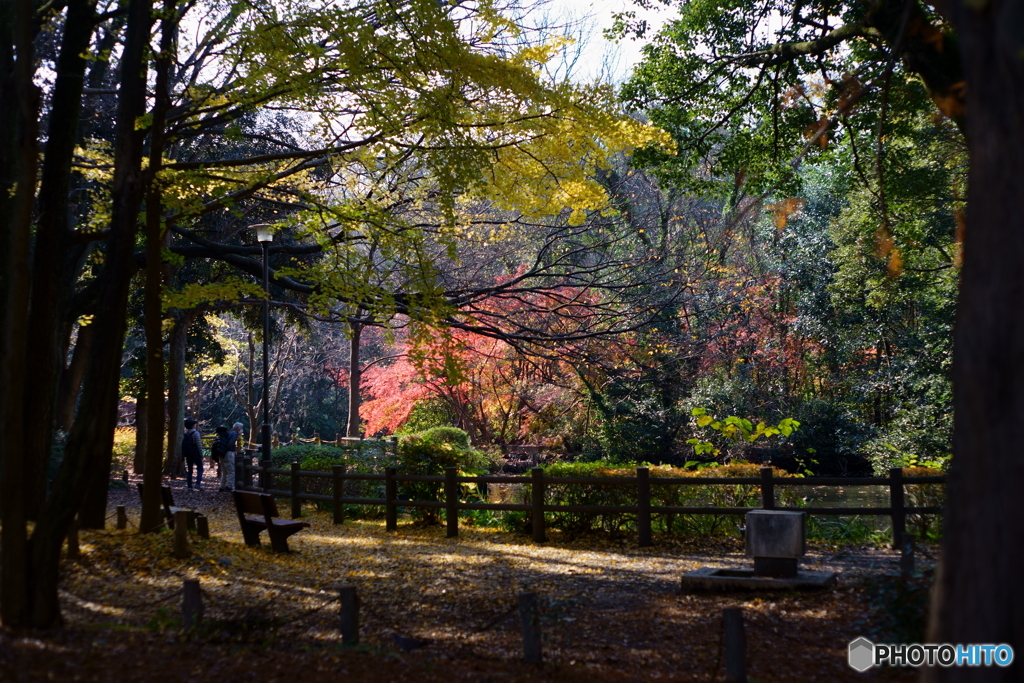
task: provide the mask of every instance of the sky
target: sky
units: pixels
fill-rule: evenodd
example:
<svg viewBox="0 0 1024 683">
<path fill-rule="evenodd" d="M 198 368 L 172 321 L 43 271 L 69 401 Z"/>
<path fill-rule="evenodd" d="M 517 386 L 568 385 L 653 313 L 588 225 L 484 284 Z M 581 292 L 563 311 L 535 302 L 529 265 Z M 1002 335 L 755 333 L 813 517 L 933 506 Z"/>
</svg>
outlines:
<svg viewBox="0 0 1024 683">
<path fill-rule="evenodd" d="M 604 30 L 610 28 L 613 22 L 613 14 L 631 10 L 636 12 L 638 19 L 645 19 L 653 29 L 648 32 L 648 40 L 660 26 L 674 14 L 674 9 L 655 3 L 659 9 L 645 10 L 635 5 L 629 0 L 551 0 L 541 11 L 554 18 L 563 17 L 579 20 L 590 35 L 589 40 L 581 41 L 583 50 L 574 67 L 573 78 L 580 81 L 589 81 L 602 76 L 610 70 L 611 80 L 618 82 L 624 80 L 641 57 L 640 50 L 646 41 L 635 41 L 627 38 L 617 42 L 606 40 L 602 35 Z"/>
</svg>

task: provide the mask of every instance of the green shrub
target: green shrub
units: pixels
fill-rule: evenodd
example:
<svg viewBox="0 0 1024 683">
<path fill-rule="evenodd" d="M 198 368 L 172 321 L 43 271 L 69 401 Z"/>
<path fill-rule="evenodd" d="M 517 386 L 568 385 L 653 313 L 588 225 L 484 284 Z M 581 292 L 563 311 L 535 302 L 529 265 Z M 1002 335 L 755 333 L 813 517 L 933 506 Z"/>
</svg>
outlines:
<svg viewBox="0 0 1024 683">
<path fill-rule="evenodd" d="M 909 507 L 942 507 L 945 503 L 946 484 L 916 484 L 906 483 L 905 488 L 906 493 L 905 504 Z M 942 526 L 940 515 L 920 515 L 914 514 L 907 517 L 907 527 L 922 540 L 939 540 Z M 905 478 L 910 479 L 921 476 L 937 476 L 946 474 L 940 470 L 923 467 L 903 467 L 903 474 Z"/>
<path fill-rule="evenodd" d="M 295 444 L 282 447 L 272 452 L 272 459 L 275 467 L 286 468 L 293 462 L 298 461 L 302 471 L 332 472 L 335 465 L 343 465 L 348 473 L 383 473 L 386 467 L 398 465 L 398 457 L 389 451 L 387 441 L 364 440 L 340 446 L 309 444 Z M 384 483 L 379 481 L 349 480 L 344 483 L 345 497 L 384 498 Z M 312 494 L 331 495 L 333 483 L 328 477 L 307 478 L 303 478 L 303 492 Z M 355 517 L 380 517 L 383 513 L 383 506 L 346 506 L 346 514 Z M 316 501 L 316 508 L 331 510 L 334 504 L 324 501 Z"/>
<path fill-rule="evenodd" d="M 395 433 L 404 435 L 422 432 L 434 427 L 451 425 L 455 418 L 454 414 L 448 404 L 441 398 L 428 398 L 416 403 L 406 421 Z"/>
<path fill-rule="evenodd" d="M 452 445 L 462 449 L 470 449 L 470 441 L 467 432 L 459 428 L 450 426 L 437 426 L 426 430 L 418 435 L 425 443 L 438 444 L 444 443 Z"/>
<path fill-rule="evenodd" d="M 650 466 L 652 506 L 690 507 L 759 507 L 761 503 L 760 485 L 756 484 L 730 485 L 659 485 L 658 478 L 700 478 L 717 477 L 756 478 L 760 476 L 760 465 L 737 462 L 727 465 L 694 471 L 670 466 Z M 556 484 L 548 480 L 547 503 L 555 505 L 590 505 L 633 506 L 637 504 L 637 491 L 635 483 L 599 485 Z M 742 517 L 734 515 L 659 513 L 652 515 L 652 530 L 700 535 L 737 534 Z M 574 533 L 600 529 L 609 532 L 636 530 L 635 514 L 626 512 L 592 513 L 558 512 L 546 514 L 546 525 Z M 636 470 L 607 461 L 587 463 L 559 463 L 545 467 L 545 473 L 551 477 L 607 477 L 612 480 L 617 477 L 635 477 Z M 783 487 L 776 490 L 776 500 L 780 505 L 798 506 L 803 501 Z M 784 470 L 774 469 L 775 477 L 790 477 Z M 525 504 L 528 490 L 520 493 Z"/>
<path fill-rule="evenodd" d="M 414 475 L 443 475 L 446 467 L 455 467 L 462 474 L 480 474 L 486 471 L 487 459 L 484 453 L 471 448 L 442 440 L 449 437 L 459 440 L 458 435 L 447 430 L 454 430 L 465 437 L 465 432 L 452 428 L 434 428 L 426 433 L 435 433 L 435 440 L 428 440 L 425 435 L 412 435 L 404 438 L 399 442 L 398 463 L 402 473 Z M 399 495 L 406 500 L 433 501 L 443 500 L 443 484 L 430 482 L 401 482 Z M 426 525 L 439 522 L 438 510 L 427 508 L 410 508 L 410 514 Z"/>
</svg>

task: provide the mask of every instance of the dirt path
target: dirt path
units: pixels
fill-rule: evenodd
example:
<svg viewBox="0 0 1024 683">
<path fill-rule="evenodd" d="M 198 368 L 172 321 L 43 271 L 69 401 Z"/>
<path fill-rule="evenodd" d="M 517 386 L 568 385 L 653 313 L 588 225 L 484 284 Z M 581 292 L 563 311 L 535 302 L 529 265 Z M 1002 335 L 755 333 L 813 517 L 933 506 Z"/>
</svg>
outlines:
<svg viewBox="0 0 1024 683">
<path fill-rule="evenodd" d="M 737 605 L 745 610 L 750 681 L 831 681 L 912 680 L 913 670 L 876 670 L 859 675 L 846 665 L 846 646 L 853 638 L 902 624 L 891 608 L 923 592 L 892 593 L 899 581 L 879 578 L 898 573 L 898 556 L 886 550 L 813 548 L 804 565 L 842 572 L 839 588 L 826 592 L 727 596 L 679 595 L 679 576 L 700 566 L 741 566 L 747 564 L 735 539 L 695 546 L 657 537 L 655 548 L 637 549 L 634 538 L 597 534 L 571 540 L 554 532 L 548 544 L 534 545 L 528 537 L 489 529 L 460 529 L 460 539 L 445 539 L 443 529 L 403 526 L 391 534 L 372 521 L 333 526 L 328 515 L 306 509 L 312 527 L 289 540 L 296 554 L 283 555 L 244 546 L 229 495 L 209 491 L 186 494 L 180 481 L 174 483 L 175 502 L 208 514 L 212 539 L 193 543 L 194 558 L 182 561 L 172 559 L 170 533 L 82 532 L 82 559 L 65 564 L 62 595 L 68 627 L 62 634 L 0 634 L 0 680 L 209 681 L 281 680 L 336 680 L 343 670 L 352 680 L 479 681 L 706 681 L 724 678 L 720 610 Z M 520 591 L 535 590 L 542 598 L 545 665 L 522 664 L 516 599 Z M 362 603 L 362 645 L 356 649 L 340 647 L 335 597 L 340 584 L 356 584 Z M 206 606 L 205 625 L 196 634 L 182 635 L 177 622 L 182 578 L 199 578 Z M 110 505 L 126 504 L 131 521 L 138 521 L 138 494 L 133 489 L 112 492 Z M 424 646 L 406 652 L 410 637 Z"/>
</svg>

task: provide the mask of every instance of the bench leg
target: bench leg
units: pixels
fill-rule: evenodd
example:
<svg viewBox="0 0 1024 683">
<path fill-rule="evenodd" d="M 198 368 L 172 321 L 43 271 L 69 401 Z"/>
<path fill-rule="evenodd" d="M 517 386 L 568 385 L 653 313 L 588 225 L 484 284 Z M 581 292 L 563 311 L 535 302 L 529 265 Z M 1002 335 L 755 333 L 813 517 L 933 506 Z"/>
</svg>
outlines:
<svg viewBox="0 0 1024 683">
<path fill-rule="evenodd" d="M 262 529 L 243 524 L 242 530 L 244 541 L 247 546 L 257 546 L 261 545 L 260 536 Z"/>
<path fill-rule="evenodd" d="M 287 541 L 289 534 L 268 529 L 268 534 L 270 537 L 272 548 L 275 552 L 287 553 L 291 553 Z"/>
</svg>

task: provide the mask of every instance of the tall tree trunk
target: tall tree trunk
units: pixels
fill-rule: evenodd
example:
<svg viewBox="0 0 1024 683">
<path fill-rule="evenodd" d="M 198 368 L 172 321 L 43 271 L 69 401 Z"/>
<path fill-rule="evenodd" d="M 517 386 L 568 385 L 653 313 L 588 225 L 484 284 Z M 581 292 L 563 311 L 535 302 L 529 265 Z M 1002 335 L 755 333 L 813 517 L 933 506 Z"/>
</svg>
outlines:
<svg viewBox="0 0 1024 683">
<path fill-rule="evenodd" d="M 185 415 L 185 360 L 187 344 L 187 328 L 190 321 L 188 317 L 179 314 L 175 316 L 175 322 L 169 336 L 169 342 L 167 408 L 168 416 L 168 437 L 166 459 L 164 465 L 164 473 L 174 477 L 184 476 L 181 448 L 181 437 Z"/>
<path fill-rule="evenodd" d="M 46 493 L 46 474 L 53 434 L 57 386 L 64 367 L 64 341 L 60 335 L 65 328 L 60 319 L 74 288 L 75 272 L 65 268 L 70 232 L 68 221 L 68 200 L 71 181 L 73 152 L 78 139 L 78 128 L 87 59 L 87 50 L 93 33 L 95 3 L 88 0 L 69 0 L 67 9 L 49 117 L 45 157 L 42 168 L 34 251 L 28 336 L 27 375 L 33 379 L 25 384 L 24 418 L 25 422 L 24 445 L 26 464 L 24 483 L 28 496 L 28 516 L 34 520 Z"/>
<path fill-rule="evenodd" d="M 141 392 L 136 397 L 136 404 L 135 423 L 136 433 L 135 450 L 133 460 L 133 472 L 137 475 L 144 473 L 147 447 L 148 441 L 148 416 L 147 414 L 149 402 L 146 394 Z"/>
<path fill-rule="evenodd" d="M 349 390 L 347 437 L 362 437 L 360 416 L 361 394 L 360 388 L 361 374 L 360 354 L 361 334 L 364 324 L 350 320 L 351 338 L 349 365 L 349 375 L 350 379 Z"/>
<path fill-rule="evenodd" d="M 89 356 L 91 352 L 95 329 L 95 325 L 87 325 L 80 328 L 70 364 L 61 374 L 57 398 L 56 423 L 57 428 L 66 431 L 70 429 L 74 420 L 76 406 Z"/>
<path fill-rule="evenodd" d="M 104 525 L 114 430 L 116 426 L 122 351 L 126 326 L 126 309 L 133 267 L 133 255 L 137 223 L 144 190 L 144 175 L 141 165 L 146 130 L 138 127 L 137 122 L 145 112 L 146 78 L 145 55 L 152 19 L 152 0 L 131 0 L 128 7 L 127 32 L 121 62 L 121 78 L 115 135 L 110 232 L 94 320 L 96 331 L 95 347 L 84 378 L 81 404 L 68 439 L 65 459 L 33 537 L 33 563 L 36 567 L 37 588 L 33 597 L 35 626 L 50 626 L 60 617 L 56 594 L 57 564 L 61 542 L 74 513 L 78 511 L 81 525 L 86 528 L 100 528 Z"/>
<path fill-rule="evenodd" d="M 1019 579 L 1024 552 L 1024 516 L 1020 515 L 1019 498 L 1024 482 L 1024 459 L 1020 454 L 1020 436 L 1024 423 L 1024 319 L 1018 314 L 1024 295 L 1024 216 L 1021 187 L 1024 163 L 1024 4 L 1010 0 L 992 0 L 984 3 L 948 3 L 963 49 L 967 89 L 967 119 L 970 156 L 968 211 L 954 344 L 954 453 L 947 498 L 941 567 L 935 591 L 929 640 L 941 643 L 1008 643 L 1018 653 L 1024 652 L 1024 586 Z M 1012 667 L 960 667 L 927 669 L 926 679 L 938 681 L 1019 681 L 1024 679 L 1024 666 L 1015 661 Z"/>
<path fill-rule="evenodd" d="M 175 0 L 165 0 L 161 29 L 161 44 L 156 63 L 155 101 L 153 111 L 153 131 L 150 148 L 150 182 L 146 210 L 146 285 L 144 295 L 145 314 L 147 393 L 150 398 L 147 417 L 148 427 L 142 507 L 140 519 L 140 533 L 147 533 L 160 529 L 161 483 L 160 461 L 163 430 L 157 426 L 162 426 L 164 402 L 164 367 L 162 355 L 162 302 L 161 291 L 163 271 L 161 260 L 162 249 L 167 243 L 162 217 L 162 192 L 156 177 L 161 167 L 165 141 L 164 130 L 166 114 L 169 108 L 168 79 L 170 52 L 173 30 Z M 181 441 L 171 436 L 169 445 Z"/>
<path fill-rule="evenodd" d="M 26 523 L 24 480 L 23 419 L 22 407 L 25 377 L 25 359 L 30 289 L 29 270 L 31 219 L 36 179 L 38 90 L 32 82 L 35 57 L 32 42 L 33 3 L 29 0 L 0 0 L 0 102 L 4 103 L 0 108 L 0 426 L 3 430 L 4 447 L 0 453 L 0 562 L 0 618 L 6 626 L 22 626 L 30 623 L 31 603 L 27 587 L 31 574 L 27 561 L 29 550 Z"/>
</svg>

